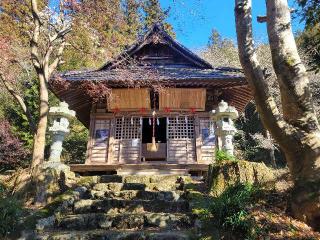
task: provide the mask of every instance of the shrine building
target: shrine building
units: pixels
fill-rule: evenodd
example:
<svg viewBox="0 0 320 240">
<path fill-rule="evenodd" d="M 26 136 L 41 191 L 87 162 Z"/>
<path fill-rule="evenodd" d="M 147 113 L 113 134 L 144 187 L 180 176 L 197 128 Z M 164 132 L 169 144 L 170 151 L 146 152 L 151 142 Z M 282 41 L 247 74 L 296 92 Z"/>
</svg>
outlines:
<svg viewBox="0 0 320 240">
<path fill-rule="evenodd" d="M 214 160 L 216 148 L 222 148 L 230 139 L 220 139 L 216 132 L 221 130 L 224 123 L 229 124 L 228 114 L 223 117 L 219 126 L 215 116 L 218 112 L 211 111 L 218 108 L 225 108 L 225 112 L 242 112 L 247 104 L 253 98 L 250 89 L 241 69 L 212 66 L 172 38 L 161 25 L 155 24 L 146 35 L 112 61 L 108 62 L 98 70 L 82 71 L 69 71 L 58 76 L 69 85 L 65 88 L 59 87 L 51 81 L 50 86 L 52 90 L 60 100 L 69 104 L 69 108 L 76 112 L 76 116 L 89 130 L 89 136 L 85 163 L 71 165 L 71 170 L 78 172 L 112 172 L 120 174 L 191 173 L 206 171 L 208 166 Z M 92 85 L 87 83 L 106 86 L 98 88 L 97 101 L 88 90 Z"/>
</svg>

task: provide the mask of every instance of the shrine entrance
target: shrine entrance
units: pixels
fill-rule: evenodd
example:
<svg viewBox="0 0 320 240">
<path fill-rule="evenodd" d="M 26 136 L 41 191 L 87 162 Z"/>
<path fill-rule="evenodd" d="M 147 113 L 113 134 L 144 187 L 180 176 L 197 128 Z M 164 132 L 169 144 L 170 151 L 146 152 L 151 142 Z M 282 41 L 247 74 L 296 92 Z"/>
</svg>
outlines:
<svg viewBox="0 0 320 240">
<path fill-rule="evenodd" d="M 155 120 L 154 133 L 156 144 L 156 150 L 150 150 L 150 144 L 152 143 L 153 131 L 153 119 L 151 118 L 143 118 L 142 131 L 142 146 L 141 157 L 142 161 L 166 161 L 167 155 L 167 122 L 166 118 L 158 118 Z"/>
</svg>

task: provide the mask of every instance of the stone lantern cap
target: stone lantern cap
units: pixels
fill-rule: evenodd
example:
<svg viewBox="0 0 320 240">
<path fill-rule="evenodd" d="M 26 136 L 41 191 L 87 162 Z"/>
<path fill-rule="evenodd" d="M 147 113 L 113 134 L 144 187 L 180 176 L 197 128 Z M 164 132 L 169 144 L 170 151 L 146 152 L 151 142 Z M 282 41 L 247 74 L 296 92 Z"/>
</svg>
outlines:
<svg viewBox="0 0 320 240">
<path fill-rule="evenodd" d="M 228 103 L 222 100 L 218 105 L 218 107 L 214 110 L 212 111 L 213 117 L 216 120 L 226 117 L 227 117 L 233 120 L 234 119 L 238 118 L 239 115 L 238 112 L 235 107 L 229 106 Z"/>
<path fill-rule="evenodd" d="M 60 102 L 60 103 L 58 107 L 51 107 L 49 111 L 49 115 L 55 117 L 63 117 L 69 119 L 73 118 L 75 115 L 75 111 L 69 109 L 68 107 L 69 107 L 67 103 L 65 102 Z"/>
</svg>

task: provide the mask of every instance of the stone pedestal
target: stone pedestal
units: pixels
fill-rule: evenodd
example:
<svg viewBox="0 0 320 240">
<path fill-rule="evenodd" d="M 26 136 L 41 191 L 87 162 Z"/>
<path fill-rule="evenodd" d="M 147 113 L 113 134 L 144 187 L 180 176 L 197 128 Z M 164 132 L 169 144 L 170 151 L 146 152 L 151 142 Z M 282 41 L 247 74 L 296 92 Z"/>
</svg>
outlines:
<svg viewBox="0 0 320 240">
<path fill-rule="evenodd" d="M 218 142 L 218 149 L 221 150 L 225 151 L 231 155 L 233 155 L 234 148 L 233 143 L 233 137 L 237 131 L 235 127 L 234 126 L 233 120 L 237 118 L 238 118 L 238 111 L 233 107 L 228 105 L 228 103 L 221 101 L 216 109 L 212 111 L 212 115 L 211 117 L 215 123 L 216 130 L 215 128 L 216 137 Z"/>
<path fill-rule="evenodd" d="M 52 144 L 50 150 L 50 156 L 48 161 L 44 162 L 41 166 L 37 175 L 36 184 L 37 191 L 36 202 L 40 204 L 51 202 L 56 195 L 65 191 L 70 187 L 69 184 L 75 176 L 73 172 L 70 171 L 70 167 L 62 163 L 60 157 L 61 157 L 62 147 L 63 141 L 65 137 L 69 132 L 69 120 L 75 116 L 75 112 L 68 109 L 68 104 L 62 101 L 59 106 L 50 108 L 49 115 L 53 120 L 53 123 L 51 127 L 49 127 L 49 131 L 52 135 Z"/>
</svg>

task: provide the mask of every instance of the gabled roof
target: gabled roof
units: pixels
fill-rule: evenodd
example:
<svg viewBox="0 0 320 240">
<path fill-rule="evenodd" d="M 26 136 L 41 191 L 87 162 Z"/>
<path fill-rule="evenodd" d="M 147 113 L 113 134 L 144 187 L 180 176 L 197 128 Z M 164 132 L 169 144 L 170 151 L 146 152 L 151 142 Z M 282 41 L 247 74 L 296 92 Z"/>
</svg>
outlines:
<svg viewBox="0 0 320 240">
<path fill-rule="evenodd" d="M 132 87 L 128 85 L 128 80 L 135 86 L 137 80 L 141 86 L 141 80 L 152 80 L 163 81 L 162 84 L 169 87 L 198 87 L 223 91 L 221 98 L 229 102 L 241 112 L 247 103 L 252 99 L 252 95 L 244 74 L 240 69 L 225 67 L 215 68 L 207 62 L 189 50 L 174 39 L 167 33 L 160 24 L 155 24 L 147 34 L 113 60 L 108 62 L 99 69 L 95 70 L 81 71 L 72 71 L 61 73 L 58 77 L 67 81 L 70 85 L 66 89 L 51 85 L 51 89 L 60 100 L 66 101 L 69 105 L 70 109 L 75 110 L 78 118 L 86 127 L 89 127 L 90 119 L 90 112 L 92 104 L 92 99 L 87 95 L 85 90 L 80 84 L 91 81 L 98 81 L 111 88 Z"/>
<path fill-rule="evenodd" d="M 189 67 L 199 68 L 204 69 L 213 69 L 212 65 L 198 56 L 174 39 L 166 32 L 161 24 L 154 24 L 151 28 L 143 37 L 113 60 L 108 62 L 98 70 L 108 70 L 113 69 L 120 66 L 120 65 L 125 64 L 128 60 L 137 59 L 139 60 L 139 56 L 141 56 L 141 51 L 149 45 L 153 46 L 158 45 L 165 46 L 169 48 L 172 52 L 185 60 L 185 63 L 189 63 Z M 158 56 L 160 60 L 166 56 Z"/>
</svg>

